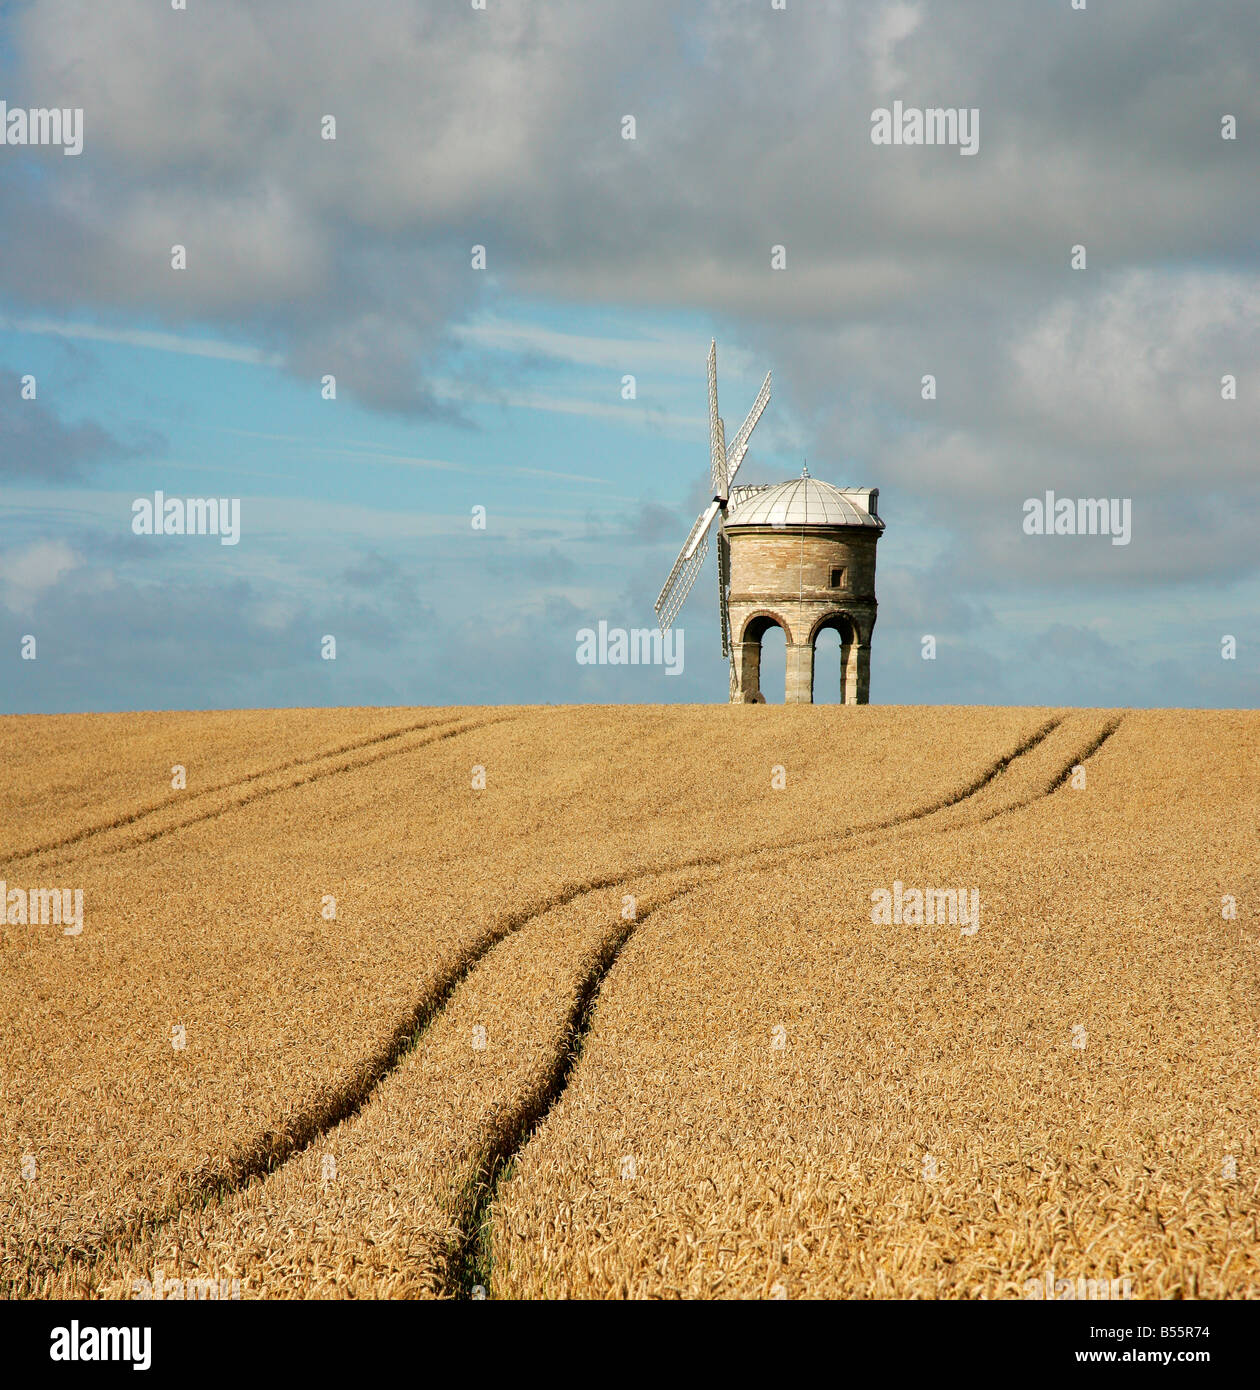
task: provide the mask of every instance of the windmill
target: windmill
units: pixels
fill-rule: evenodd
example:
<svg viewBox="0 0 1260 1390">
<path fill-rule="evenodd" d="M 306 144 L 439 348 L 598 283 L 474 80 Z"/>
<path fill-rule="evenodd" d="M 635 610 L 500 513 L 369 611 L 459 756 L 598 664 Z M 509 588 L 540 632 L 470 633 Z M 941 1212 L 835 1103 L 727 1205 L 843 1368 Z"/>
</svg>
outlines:
<svg viewBox="0 0 1260 1390">
<path fill-rule="evenodd" d="M 660 629 L 663 633 L 672 626 L 688 595 L 707 553 L 709 532 L 714 520 L 720 513 L 724 521 L 732 490 L 731 485 L 747 451 L 750 436 L 770 397 L 771 373 L 767 373 L 753 405 L 739 430 L 730 442 L 726 443 L 724 423 L 718 412 L 716 368 L 716 343 L 712 340 L 708 360 L 708 377 L 712 502 L 697 518 L 655 604 Z M 729 540 L 719 523 L 718 542 L 718 569 L 719 603 L 723 656 L 731 657 L 728 599 L 730 572 Z M 741 493 L 754 489 L 735 489 Z"/>
</svg>

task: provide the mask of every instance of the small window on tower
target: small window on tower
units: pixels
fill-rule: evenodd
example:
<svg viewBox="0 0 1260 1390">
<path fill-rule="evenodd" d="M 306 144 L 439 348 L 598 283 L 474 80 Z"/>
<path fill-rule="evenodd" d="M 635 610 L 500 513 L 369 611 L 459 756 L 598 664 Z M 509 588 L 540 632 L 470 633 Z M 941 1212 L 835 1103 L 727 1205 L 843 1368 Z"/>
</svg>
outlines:
<svg viewBox="0 0 1260 1390">
<path fill-rule="evenodd" d="M 846 567 L 832 567 L 830 573 L 830 587 L 835 588 L 840 588 L 845 587 L 846 577 Z"/>
</svg>

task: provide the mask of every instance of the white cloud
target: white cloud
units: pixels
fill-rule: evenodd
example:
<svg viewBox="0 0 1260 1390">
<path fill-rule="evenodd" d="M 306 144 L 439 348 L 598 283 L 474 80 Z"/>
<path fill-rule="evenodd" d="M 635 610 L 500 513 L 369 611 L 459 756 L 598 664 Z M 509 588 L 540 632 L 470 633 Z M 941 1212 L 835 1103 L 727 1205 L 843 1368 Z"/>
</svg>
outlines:
<svg viewBox="0 0 1260 1390">
<path fill-rule="evenodd" d="M 703 370 L 703 355 L 694 335 L 646 336 L 635 338 L 596 337 L 560 332 L 529 321 L 512 321 L 491 315 L 452 328 L 452 337 L 492 350 L 528 353 L 575 365 L 635 372 L 650 369 L 694 375 L 698 364 Z M 739 374 L 751 370 L 751 355 L 740 349 L 723 350 L 721 367 Z"/>
<path fill-rule="evenodd" d="M 866 48 L 871 64 L 871 86 L 878 95 L 893 95 L 906 78 L 906 72 L 896 65 L 895 52 L 898 45 L 917 30 L 923 18 L 921 6 L 903 0 L 894 0 L 879 9 L 872 18 L 867 32 Z"/>
<path fill-rule="evenodd" d="M 1260 399 L 1243 383 L 1235 401 L 1221 399 L 1221 378 L 1228 373 L 1243 379 L 1260 352 L 1260 275 L 1133 272 L 1118 278 L 1094 296 L 1053 301 L 1012 345 L 1013 378 L 1008 389 L 1014 411 L 1080 448 L 1118 447 L 1140 454 L 1143 483 L 1182 481 L 1196 487 L 1208 476 L 1220 483 L 1254 469 L 1253 443 L 1260 434 Z"/>
<path fill-rule="evenodd" d="M 64 541 L 37 541 L 15 552 L 0 555 L 0 587 L 3 591 L 5 605 L 11 612 L 25 615 L 30 613 L 40 595 L 57 584 L 64 575 L 82 564 L 81 558 Z"/>
<path fill-rule="evenodd" d="M 36 318 L 13 318 L 0 315 L 0 327 L 9 332 L 54 336 L 70 339 L 97 341 L 172 353 L 265 366 L 280 366 L 284 360 L 280 354 L 264 352 L 252 346 L 205 338 L 128 328 L 110 328 L 102 325 L 80 322 L 65 322 Z"/>
</svg>

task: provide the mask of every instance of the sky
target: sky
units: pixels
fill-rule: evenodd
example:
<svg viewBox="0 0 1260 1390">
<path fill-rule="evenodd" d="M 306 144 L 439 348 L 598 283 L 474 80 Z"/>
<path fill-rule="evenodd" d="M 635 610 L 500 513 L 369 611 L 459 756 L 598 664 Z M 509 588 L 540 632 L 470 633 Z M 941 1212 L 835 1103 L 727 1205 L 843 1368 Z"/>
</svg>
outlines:
<svg viewBox="0 0 1260 1390">
<path fill-rule="evenodd" d="M 1259 9 L 1252 0 L 929 0 L 491 1 L 192 0 L 180 11 L 156 0 L 0 0 L 0 97 L 8 107 L 82 110 L 82 147 L 0 145 L 0 712 L 345 705 L 725 701 L 712 553 L 682 613 L 684 668 L 579 664 L 581 629 L 654 626 L 653 602 L 709 489 L 705 356 L 716 337 L 721 411 L 733 431 L 769 369 L 775 386 L 737 481 L 772 482 L 809 473 L 841 486 L 879 487 L 881 517 L 870 694 L 874 703 L 1254 707 L 1260 702 L 1260 379 Z M 1132 538 L 1026 534 L 1024 503 L 1046 494 L 1128 500 Z M 240 537 L 134 534 L 133 502 L 164 497 L 240 499 Z M 893 106 L 977 111 L 978 147 L 874 144 L 872 113 Z M 838 692 L 838 654 L 819 655 L 818 699 Z M 763 665 L 767 696 L 781 699 L 782 640 Z"/>
</svg>

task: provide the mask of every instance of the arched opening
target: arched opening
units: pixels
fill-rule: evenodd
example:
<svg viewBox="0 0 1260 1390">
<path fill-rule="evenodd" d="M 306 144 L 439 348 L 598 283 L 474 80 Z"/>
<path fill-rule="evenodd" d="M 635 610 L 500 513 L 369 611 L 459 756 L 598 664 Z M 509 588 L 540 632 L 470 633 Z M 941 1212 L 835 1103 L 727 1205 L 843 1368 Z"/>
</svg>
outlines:
<svg viewBox="0 0 1260 1390">
<path fill-rule="evenodd" d="M 786 637 L 783 629 L 776 624 L 770 623 L 761 637 L 760 680 L 760 689 L 767 703 L 784 703 L 786 684 Z"/>
<path fill-rule="evenodd" d="M 813 687 L 813 703 L 818 704 L 844 703 L 844 665 L 841 636 L 835 627 L 821 629 L 816 637 L 814 646 Z"/>
<path fill-rule="evenodd" d="M 776 619 L 766 614 L 759 614 L 749 620 L 742 629 L 741 648 L 742 689 L 746 698 L 759 698 L 761 702 L 784 703 L 786 683 L 786 632 Z"/>
<path fill-rule="evenodd" d="M 854 674 L 853 665 L 857 633 L 853 622 L 846 614 L 835 614 L 824 619 L 815 627 L 813 635 L 814 657 L 813 680 L 813 699 L 815 703 L 854 703 Z"/>
</svg>

